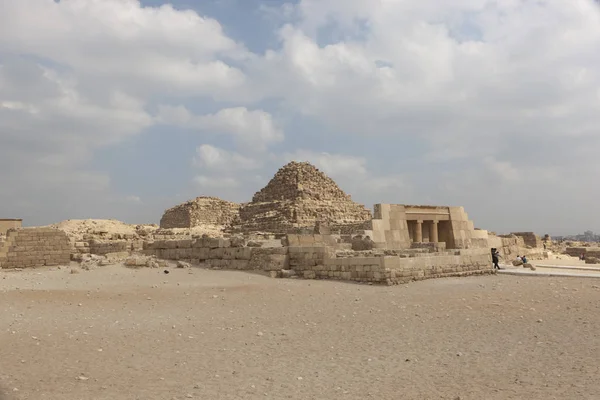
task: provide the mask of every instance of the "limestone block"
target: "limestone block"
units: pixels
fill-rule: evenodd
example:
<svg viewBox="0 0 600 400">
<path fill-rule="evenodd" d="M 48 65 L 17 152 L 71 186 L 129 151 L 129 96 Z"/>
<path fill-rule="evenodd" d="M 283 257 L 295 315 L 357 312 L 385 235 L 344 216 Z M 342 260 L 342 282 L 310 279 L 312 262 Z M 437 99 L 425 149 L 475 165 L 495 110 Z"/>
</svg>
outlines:
<svg viewBox="0 0 600 400">
<path fill-rule="evenodd" d="M 183 249 L 191 248 L 192 246 L 193 240 L 191 239 L 184 239 L 180 240 L 174 241 L 176 244 L 176 248 Z"/>
<path fill-rule="evenodd" d="M 289 265 L 289 257 L 287 254 L 287 248 L 285 248 L 285 253 L 281 254 L 280 249 L 276 248 L 273 249 L 269 248 L 253 248 L 251 258 L 249 262 L 249 268 L 256 270 L 263 270 L 267 271 L 274 270 L 288 269 Z"/>
<path fill-rule="evenodd" d="M 298 238 L 300 247 L 301 246 L 314 246 L 315 242 L 315 238 L 314 235 L 299 235 Z"/>
<path fill-rule="evenodd" d="M 192 258 L 203 260 L 210 258 L 210 250 L 212 249 L 206 248 L 198 248 L 194 247 L 191 252 L 192 256 Z"/>
<path fill-rule="evenodd" d="M 193 240 L 192 247 L 195 248 L 208 248 L 209 246 L 209 238 L 195 238 L 197 239 Z"/>
<path fill-rule="evenodd" d="M 232 260 L 230 259 L 235 259 L 235 255 L 237 252 L 237 248 L 233 248 L 229 247 L 231 248 L 223 248 L 223 259 L 227 259 Z"/>
<path fill-rule="evenodd" d="M 288 234 L 286 237 L 287 241 L 287 245 L 291 247 L 295 247 L 300 246 L 300 235 L 294 234 Z"/>
<path fill-rule="evenodd" d="M 221 248 L 230 247 L 230 243 L 229 240 L 221 238 L 210 238 L 208 241 L 208 246 L 206 247 L 210 247 L 212 249 L 217 248 Z"/>
<path fill-rule="evenodd" d="M 249 260 L 251 259 L 253 248 L 244 247 L 242 248 L 237 248 L 234 253 L 235 259 L 242 260 Z"/>
<path fill-rule="evenodd" d="M 244 238 L 242 237 L 232 237 L 230 240 L 230 246 L 236 248 L 241 248 L 245 246 L 246 244 L 246 242 Z"/>
<path fill-rule="evenodd" d="M 237 259 L 233 260 L 230 260 L 230 265 L 232 269 L 241 270 L 245 270 L 249 269 L 249 260 Z"/>
<path fill-rule="evenodd" d="M 216 247 L 218 248 L 211 247 L 209 251 L 209 258 L 212 259 L 223 259 L 224 251 L 225 249 L 222 247 Z"/>
</svg>

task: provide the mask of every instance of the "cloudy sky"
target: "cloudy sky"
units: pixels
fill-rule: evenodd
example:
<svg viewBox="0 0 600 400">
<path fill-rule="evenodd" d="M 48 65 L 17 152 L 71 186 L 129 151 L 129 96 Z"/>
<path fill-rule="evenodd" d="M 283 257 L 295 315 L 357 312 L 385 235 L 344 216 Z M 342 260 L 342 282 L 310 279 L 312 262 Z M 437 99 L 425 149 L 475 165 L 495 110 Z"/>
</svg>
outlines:
<svg viewBox="0 0 600 400">
<path fill-rule="evenodd" d="M 600 231 L 600 217 L 596 212 L 600 191 L 600 8 L 594 0 L 294 0 L 173 0 L 169 3 L 157 0 L 0 0 L 0 218 L 24 218 L 26 225 L 47 224 L 70 218 L 114 218 L 133 223 L 158 222 L 164 209 L 200 195 L 213 195 L 234 201 L 248 201 L 287 160 L 310 161 L 334 178 L 355 200 L 365 204 L 388 203 L 463 205 L 478 227 L 503 232 L 526 230 L 555 234 L 575 233 L 588 229 Z"/>
</svg>

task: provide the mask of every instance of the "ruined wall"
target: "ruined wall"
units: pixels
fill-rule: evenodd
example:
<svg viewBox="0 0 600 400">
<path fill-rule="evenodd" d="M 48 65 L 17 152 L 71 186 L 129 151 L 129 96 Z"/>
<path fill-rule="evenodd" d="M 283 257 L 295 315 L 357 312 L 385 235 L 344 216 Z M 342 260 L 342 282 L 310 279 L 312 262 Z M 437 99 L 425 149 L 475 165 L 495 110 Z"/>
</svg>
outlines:
<svg viewBox="0 0 600 400">
<path fill-rule="evenodd" d="M 515 232 L 511 234 L 522 238 L 524 242 L 525 246 L 528 246 L 532 248 L 541 248 L 543 247 L 543 243 L 540 237 L 539 237 L 533 232 Z"/>
<path fill-rule="evenodd" d="M 291 162 L 280 169 L 266 186 L 254 195 L 251 203 L 244 204 L 240 209 L 240 229 L 244 231 L 260 231 L 282 233 L 296 232 L 300 228 L 312 228 L 319 222 L 325 222 L 338 229 L 348 233 L 346 226 L 353 227 L 371 219 L 371 212 L 363 206 L 352 201 L 351 197 L 342 191 L 334 181 L 309 163 Z"/>
<path fill-rule="evenodd" d="M 226 226 L 231 224 L 239 218 L 239 211 L 240 205 L 236 203 L 230 202 L 214 197 L 198 197 L 198 198 L 176 206 L 166 210 L 161 219 L 160 223 L 160 227 L 164 229 L 177 228 L 189 228 L 204 225 L 209 225 Z"/>
<path fill-rule="evenodd" d="M 441 253 L 430 253 L 418 250 L 409 250 L 410 255 L 375 255 L 368 252 L 344 252 L 342 256 L 337 254 L 334 246 L 327 243 L 335 243 L 335 239 L 322 235 L 288 235 L 287 242 L 290 246 L 268 248 L 250 247 L 225 239 L 210 239 L 210 238 L 147 242 L 145 246 L 144 254 L 170 260 L 180 260 L 204 263 L 215 269 L 257 270 L 269 272 L 273 276 L 298 276 L 308 279 L 334 279 L 383 284 L 396 284 L 416 280 L 452 276 L 492 273 L 490 255 L 488 249 L 464 250 L 457 250 Z"/>
<path fill-rule="evenodd" d="M 6 234 L 9 229 L 18 229 L 22 227 L 22 220 L 20 219 L 0 219 L 0 235 Z"/>
<path fill-rule="evenodd" d="M 9 231 L 0 246 L 0 268 L 21 268 L 60 265 L 68 264 L 70 260 L 71 246 L 67 234 L 63 231 L 47 228 L 29 228 Z"/>
<path fill-rule="evenodd" d="M 204 263 L 215 269 L 257 270 L 268 271 L 277 271 L 289 268 L 289 260 L 287 247 L 277 247 L 271 248 L 249 247 L 242 243 L 220 238 L 199 238 L 195 239 L 169 240 L 162 240 L 151 242 L 145 242 L 143 254 L 167 260 L 181 260 L 196 263 Z"/>
<path fill-rule="evenodd" d="M 510 235 L 506 235 L 500 236 L 490 235 L 488 239 L 488 245 L 489 249 L 494 248 L 498 249 L 502 258 L 501 262 L 505 262 L 510 263 L 517 255 L 522 256 L 524 255 L 531 259 L 542 259 L 547 258 L 547 252 L 542 248 L 533 248 L 526 246 L 523 237 L 517 236 L 512 234 Z"/>
</svg>

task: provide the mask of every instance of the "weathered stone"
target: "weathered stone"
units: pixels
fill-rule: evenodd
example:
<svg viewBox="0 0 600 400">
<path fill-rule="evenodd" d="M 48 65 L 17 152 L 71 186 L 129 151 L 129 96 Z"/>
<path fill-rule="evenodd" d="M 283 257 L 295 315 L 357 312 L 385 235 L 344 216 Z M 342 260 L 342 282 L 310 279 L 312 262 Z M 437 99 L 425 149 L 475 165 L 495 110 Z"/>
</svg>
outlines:
<svg viewBox="0 0 600 400">
<path fill-rule="evenodd" d="M 166 210 L 160 222 L 160 228 L 189 228 L 204 225 L 223 226 L 230 225 L 238 219 L 239 206 L 238 204 L 230 202 L 213 197 L 199 197 L 195 199 Z"/>
<path fill-rule="evenodd" d="M 334 225 L 354 225 L 363 223 L 371 219 L 371 212 L 363 206 L 353 202 L 350 196 L 344 193 L 332 179 L 307 162 L 291 162 L 279 170 L 265 188 L 255 194 L 251 203 L 244 204 L 240 209 L 240 220 L 241 228 L 246 231 L 258 231 L 284 233 L 295 232 L 300 229 L 307 228 L 312 232 L 317 223 L 326 223 Z"/>
</svg>

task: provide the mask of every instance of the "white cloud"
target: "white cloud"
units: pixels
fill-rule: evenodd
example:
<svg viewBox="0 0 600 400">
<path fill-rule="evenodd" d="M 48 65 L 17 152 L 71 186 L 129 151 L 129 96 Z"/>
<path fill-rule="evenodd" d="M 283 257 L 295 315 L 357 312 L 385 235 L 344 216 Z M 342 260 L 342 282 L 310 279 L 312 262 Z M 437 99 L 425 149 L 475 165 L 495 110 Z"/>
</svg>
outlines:
<svg viewBox="0 0 600 400">
<path fill-rule="evenodd" d="M 237 187 L 241 184 L 234 178 L 230 177 L 214 177 L 203 175 L 199 175 L 194 178 L 194 182 L 200 187 L 207 189 L 228 189 Z"/>
<path fill-rule="evenodd" d="M 272 24 L 282 27 L 267 40 L 279 39 L 280 45 L 255 55 L 226 35 L 219 21 L 170 7 L 144 7 L 134 0 L 4 0 L 0 17 L 0 132 L 0 180 L 11 189 L 0 192 L 0 204 L 9 204 L 7 211 L 57 215 L 56 209 L 72 210 L 69 192 L 91 201 L 89 207 L 110 212 L 99 192 L 122 200 L 126 194 L 112 194 L 111 177 L 93 162 L 98 149 L 132 140 L 148 129 L 168 135 L 169 124 L 198 132 L 185 138 L 198 148 L 196 167 L 203 168 L 195 184 L 222 193 L 248 197 L 257 176 L 269 176 L 267 152 L 276 155 L 278 165 L 290 157 L 307 158 L 340 182 L 341 187 L 359 197 L 366 193 L 375 201 L 430 201 L 465 205 L 471 216 L 499 230 L 517 220 L 547 230 L 561 203 L 576 210 L 588 210 L 600 192 L 591 182 L 600 170 L 597 127 L 600 121 L 600 9 L 594 0 L 553 1 L 425 0 L 420 2 L 369 0 L 301 0 L 278 9 L 262 7 Z M 559 230 L 583 229 L 590 220 L 584 211 L 579 211 L 560 221 Z M 491 178 L 502 200 L 486 201 Z M 489 212 L 489 208 L 510 210 L 508 217 Z M 321 153 L 325 147 L 349 155 Z M 378 160 L 383 146 L 390 161 Z M 159 108 L 158 115 L 151 115 L 157 104 L 176 104 Z M 301 135 L 309 129 L 320 133 L 307 135 L 308 144 Z M 163 154 L 179 153 L 180 149 L 168 147 Z M 202 116 L 197 110 L 219 110 Z M 527 202 L 512 192 L 527 194 Z"/>
<path fill-rule="evenodd" d="M 226 171 L 233 171 L 235 172 L 253 170 L 259 168 L 261 165 L 260 160 L 246 157 L 238 153 L 228 151 L 206 144 L 199 146 L 196 150 L 196 155 L 193 160 L 193 165 L 199 167 L 211 170 Z"/>
<path fill-rule="evenodd" d="M 108 199 L 125 199 L 124 195 L 114 193 L 109 176 L 100 170 L 104 167 L 91 165 L 97 150 L 109 146 L 115 146 L 138 135 L 156 122 L 147 110 L 157 97 L 182 98 L 188 96 L 231 97 L 246 78 L 241 71 L 227 64 L 228 60 L 240 61 L 247 57 L 247 51 L 225 35 L 219 23 L 213 19 L 202 17 L 191 11 L 179 11 L 167 5 L 159 8 L 143 7 L 136 0 L 65 0 L 58 2 L 46 0 L 9 0 L 2 3 L 0 15 L 0 161 L 0 181 L 5 189 L 0 194 L 3 212 L 16 216 L 25 215 L 30 222 L 48 223 L 61 218 L 72 218 L 76 213 L 104 215 L 117 211 Z M 82 204 L 73 204 L 73 193 Z M 132 197 L 124 203 L 135 204 Z"/>
<path fill-rule="evenodd" d="M 163 106 L 159 107 L 157 121 L 167 124 L 177 125 L 185 128 L 204 132 L 231 135 L 246 151 L 259 150 L 265 150 L 268 145 L 280 142 L 285 138 L 282 131 L 276 124 L 271 114 L 262 110 L 249 110 L 244 107 L 239 107 L 222 109 L 213 114 L 196 116 L 183 106 Z"/>
<path fill-rule="evenodd" d="M 333 154 L 325 152 L 317 152 L 305 150 L 299 150 L 293 153 L 285 153 L 282 159 L 285 163 L 292 161 L 307 161 L 313 164 L 327 174 L 333 177 L 364 177 L 367 173 L 365 158 L 340 154 Z"/>
<path fill-rule="evenodd" d="M 491 157 L 489 157 L 484 160 L 485 166 L 502 180 L 507 181 L 518 181 L 521 177 L 519 171 L 510 162 L 506 161 L 500 161 L 495 159 Z"/>
<path fill-rule="evenodd" d="M 126 87 L 128 91 L 141 95 L 147 95 L 166 92 L 175 96 L 204 93 L 222 96 L 227 89 L 240 85 L 245 79 L 242 72 L 228 65 L 217 57 L 223 56 L 238 59 L 246 57 L 246 50 L 225 35 L 220 24 L 216 20 L 202 17 L 192 11 L 180 11 L 167 4 L 159 8 L 141 7 L 138 0 L 63 0 L 59 2 L 44 0 L 8 0 L 3 3 L 3 11 L 0 17 L 0 48 L 7 52 L 33 55 L 73 69 L 84 79 L 110 86 Z"/>
<path fill-rule="evenodd" d="M 129 196 L 125 196 L 124 200 L 127 202 L 133 203 L 136 204 L 142 204 L 142 200 L 141 199 L 139 196 L 131 195 L 127 195 Z"/>
</svg>

